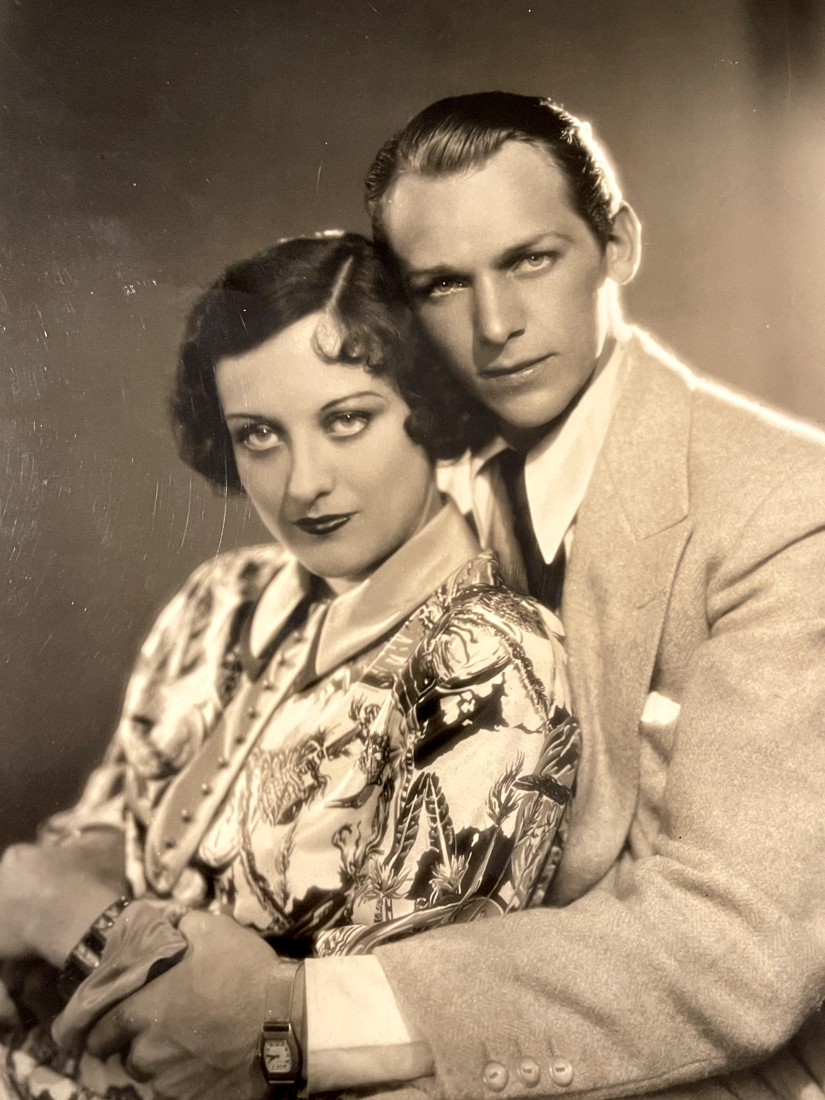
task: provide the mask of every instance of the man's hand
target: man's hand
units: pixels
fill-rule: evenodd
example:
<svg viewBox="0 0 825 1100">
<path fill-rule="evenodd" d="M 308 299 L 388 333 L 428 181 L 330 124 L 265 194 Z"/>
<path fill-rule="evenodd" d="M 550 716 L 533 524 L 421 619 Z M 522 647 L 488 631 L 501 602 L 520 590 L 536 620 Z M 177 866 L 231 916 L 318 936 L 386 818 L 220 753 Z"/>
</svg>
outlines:
<svg viewBox="0 0 825 1100">
<path fill-rule="evenodd" d="M 123 892 L 110 865 L 114 863 L 110 847 L 121 844 L 115 833 L 114 839 L 103 838 L 78 845 L 49 845 L 19 844 L 8 847 L 0 860 L 0 959 L 17 959 L 39 957 L 58 967 L 62 966 L 68 954 L 96 917 Z"/>
<path fill-rule="evenodd" d="M 138 1081 L 151 1081 L 155 1096 L 177 1100 L 260 1100 L 268 1090 L 256 1058 L 268 977 L 276 955 L 256 933 L 242 927 L 229 917 L 193 911 L 185 916 L 179 926 L 191 945 L 187 954 L 178 964 L 117 1006 L 99 1021 L 88 1036 L 87 1051 L 103 1059 L 120 1051 L 127 1072 Z"/>
</svg>

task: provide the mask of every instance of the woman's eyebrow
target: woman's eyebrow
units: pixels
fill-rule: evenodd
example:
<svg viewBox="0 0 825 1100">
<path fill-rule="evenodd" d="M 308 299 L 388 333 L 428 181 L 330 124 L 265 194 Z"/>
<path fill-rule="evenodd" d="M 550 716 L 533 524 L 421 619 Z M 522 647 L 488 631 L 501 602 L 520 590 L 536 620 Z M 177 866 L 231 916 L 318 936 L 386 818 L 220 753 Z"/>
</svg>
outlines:
<svg viewBox="0 0 825 1100">
<path fill-rule="evenodd" d="M 244 411 L 224 413 L 224 420 L 227 422 L 234 419 L 249 420 L 259 420 L 276 423 L 272 418 L 263 414 L 258 414 L 251 410 L 244 410 Z"/>
<path fill-rule="evenodd" d="M 339 398 L 333 399 L 322 406 L 320 412 L 325 412 L 347 402 L 366 397 L 375 397 L 384 400 L 383 395 L 375 391 L 367 390 L 349 394 L 347 394 Z"/>
</svg>

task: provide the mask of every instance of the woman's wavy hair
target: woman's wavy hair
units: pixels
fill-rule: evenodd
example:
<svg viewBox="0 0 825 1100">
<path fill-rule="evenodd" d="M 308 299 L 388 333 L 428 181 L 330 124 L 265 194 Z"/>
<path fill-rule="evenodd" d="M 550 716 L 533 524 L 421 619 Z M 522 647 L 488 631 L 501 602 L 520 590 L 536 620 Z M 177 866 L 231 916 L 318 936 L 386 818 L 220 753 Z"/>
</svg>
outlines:
<svg viewBox="0 0 825 1100">
<path fill-rule="evenodd" d="M 465 394 L 419 338 L 397 274 L 368 239 L 356 233 L 331 232 L 285 240 L 258 255 L 230 266 L 191 308 L 180 349 L 175 384 L 170 403 L 173 428 L 180 455 L 189 466 L 226 491 L 242 492 L 229 433 L 222 414 L 216 383 L 216 368 L 222 359 L 248 353 L 310 313 L 325 313 L 331 324 L 320 324 L 315 336 L 315 351 L 326 361 L 359 365 L 388 379 L 411 409 L 405 425 L 408 435 L 435 460 L 455 458 L 490 433 L 490 415 Z"/>
</svg>

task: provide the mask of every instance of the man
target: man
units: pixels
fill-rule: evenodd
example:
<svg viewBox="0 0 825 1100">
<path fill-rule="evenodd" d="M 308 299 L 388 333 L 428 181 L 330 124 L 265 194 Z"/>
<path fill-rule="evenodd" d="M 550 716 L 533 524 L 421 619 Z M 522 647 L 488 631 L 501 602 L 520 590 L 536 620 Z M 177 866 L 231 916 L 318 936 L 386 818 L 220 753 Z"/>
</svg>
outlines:
<svg viewBox="0 0 825 1100">
<path fill-rule="evenodd" d="M 617 288 L 634 277 L 639 255 L 639 225 L 588 128 L 547 101 L 491 92 L 442 101 L 425 110 L 378 154 L 367 182 L 375 231 L 397 258 L 425 332 L 467 389 L 499 417 L 501 438 L 451 472 L 451 483 L 486 543 L 495 545 L 538 594 L 545 594 L 550 562 L 568 550 L 561 611 L 569 637 L 570 674 L 585 746 L 572 827 L 555 888 L 558 907 L 440 931 L 381 948 L 376 955 L 419 1050 L 432 1053 L 437 1094 L 449 1098 L 566 1094 L 612 1096 L 677 1088 L 692 1095 L 818 1094 L 823 1064 L 814 1021 L 790 1052 L 763 1061 L 789 1040 L 825 996 L 825 875 L 823 866 L 825 770 L 825 593 L 825 442 L 819 433 L 770 413 L 688 372 L 642 333 L 624 327 Z M 520 548 L 507 528 L 522 520 Z M 505 461 L 508 444 L 527 458 Z"/>
</svg>

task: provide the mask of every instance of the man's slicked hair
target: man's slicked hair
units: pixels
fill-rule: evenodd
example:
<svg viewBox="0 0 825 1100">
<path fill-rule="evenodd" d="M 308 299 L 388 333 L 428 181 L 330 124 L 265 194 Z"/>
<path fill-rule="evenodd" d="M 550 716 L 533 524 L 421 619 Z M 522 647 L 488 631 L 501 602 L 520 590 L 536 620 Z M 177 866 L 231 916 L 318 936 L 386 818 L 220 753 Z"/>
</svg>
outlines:
<svg viewBox="0 0 825 1100">
<path fill-rule="evenodd" d="M 623 199 L 614 171 L 606 155 L 593 136 L 590 126 L 548 99 L 498 91 L 444 98 L 424 109 L 378 151 L 366 178 L 366 199 L 376 240 L 383 245 L 389 245 L 383 223 L 384 196 L 396 180 L 407 173 L 438 178 L 479 167 L 508 141 L 524 142 L 548 153 L 566 177 L 572 205 L 604 249 L 610 238 L 614 219 Z"/>
</svg>

